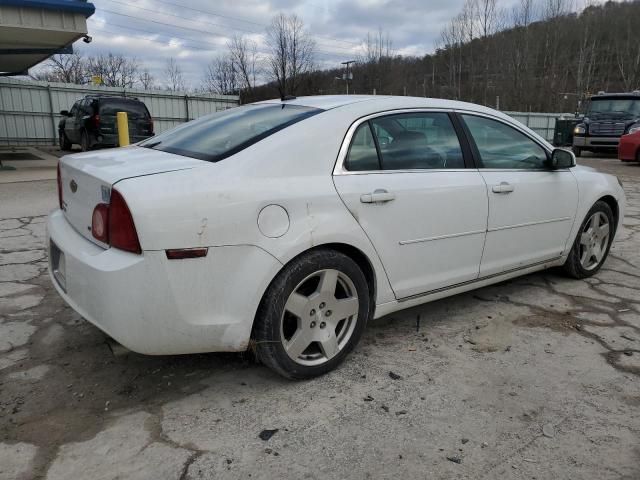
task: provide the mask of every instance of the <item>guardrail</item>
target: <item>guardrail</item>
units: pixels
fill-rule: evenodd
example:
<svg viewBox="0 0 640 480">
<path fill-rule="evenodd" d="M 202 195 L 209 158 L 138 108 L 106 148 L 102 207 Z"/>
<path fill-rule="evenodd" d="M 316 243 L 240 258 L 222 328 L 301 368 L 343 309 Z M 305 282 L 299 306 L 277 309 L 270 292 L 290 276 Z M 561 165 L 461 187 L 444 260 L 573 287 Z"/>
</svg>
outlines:
<svg viewBox="0 0 640 480">
<path fill-rule="evenodd" d="M 20 146 L 25 145 L 57 145 L 59 114 L 59 110 L 69 110 L 75 101 L 89 94 L 104 94 L 138 98 L 145 103 L 154 120 L 155 133 L 160 133 L 179 124 L 199 117 L 206 114 L 237 106 L 239 102 L 239 96 L 202 94 L 189 94 L 178 92 L 141 90 L 56 83 L 25 81 L 8 78 L 0 78 L 0 145 Z"/>
</svg>

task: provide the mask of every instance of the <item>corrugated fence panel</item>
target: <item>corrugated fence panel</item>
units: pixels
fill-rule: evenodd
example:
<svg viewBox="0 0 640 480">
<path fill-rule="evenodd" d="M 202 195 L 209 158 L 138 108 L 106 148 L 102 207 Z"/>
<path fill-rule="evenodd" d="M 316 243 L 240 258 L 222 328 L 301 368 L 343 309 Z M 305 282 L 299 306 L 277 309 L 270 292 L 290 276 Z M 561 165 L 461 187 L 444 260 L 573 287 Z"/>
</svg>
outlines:
<svg viewBox="0 0 640 480">
<path fill-rule="evenodd" d="M 554 134 L 556 119 L 562 117 L 573 117 L 573 114 L 565 113 L 538 113 L 516 112 L 503 112 L 533 130 L 548 141 L 552 142 Z"/>
<path fill-rule="evenodd" d="M 70 110 L 74 102 L 88 94 L 103 94 L 136 97 L 145 103 L 154 119 L 155 132 L 160 133 L 184 122 L 211 113 L 233 107 L 238 105 L 238 96 L 200 94 L 191 96 L 180 92 L 152 91 L 55 83 L 22 81 L 9 78 L 0 78 L 0 145 L 24 145 L 53 144 L 57 143 L 57 126 L 60 119 L 59 110 Z"/>
<path fill-rule="evenodd" d="M 0 145 L 18 145 L 55 144 L 57 140 L 57 126 L 60 119 L 59 110 L 70 110 L 74 102 L 88 94 L 106 94 L 124 96 L 135 96 L 145 103 L 154 119 L 155 132 L 159 133 L 185 122 L 213 112 L 224 110 L 238 105 L 238 97 L 206 94 L 190 95 L 176 92 L 140 90 L 40 82 L 30 82 L 0 77 Z M 527 126 L 549 141 L 553 139 L 556 118 L 564 115 L 557 113 L 504 112 L 513 118 Z"/>
</svg>

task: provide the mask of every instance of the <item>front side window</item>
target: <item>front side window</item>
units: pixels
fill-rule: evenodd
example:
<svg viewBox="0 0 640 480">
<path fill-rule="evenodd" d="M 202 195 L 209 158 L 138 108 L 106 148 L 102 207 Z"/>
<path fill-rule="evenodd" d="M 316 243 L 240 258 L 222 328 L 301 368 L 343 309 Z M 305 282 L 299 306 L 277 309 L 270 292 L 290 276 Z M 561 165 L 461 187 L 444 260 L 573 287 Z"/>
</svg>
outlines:
<svg viewBox="0 0 640 480">
<path fill-rule="evenodd" d="M 382 169 L 387 170 L 464 168 L 463 156 L 458 137 L 447 113 L 439 113 L 418 112 L 414 113 L 400 114 L 372 119 L 371 123 L 378 140 L 381 158 Z"/>
<path fill-rule="evenodd" d="M 462 115 L 480 154 L 481 167 L 495 169 L 543 169 L 548 167 L 548 160 L 546 151 L 537 143 L 519 131 L 501 122 L 483 117 L 468 115 Z"/>
<path fill-rule="evenodd" d="M 163 133 L 139 144 L 144 147 L 213 162 L 229 157 L 286 127 L 322 112 L 320 109 L 288 104 L 262 104 L 237 107 L 199 118 Z"/>
</svg>

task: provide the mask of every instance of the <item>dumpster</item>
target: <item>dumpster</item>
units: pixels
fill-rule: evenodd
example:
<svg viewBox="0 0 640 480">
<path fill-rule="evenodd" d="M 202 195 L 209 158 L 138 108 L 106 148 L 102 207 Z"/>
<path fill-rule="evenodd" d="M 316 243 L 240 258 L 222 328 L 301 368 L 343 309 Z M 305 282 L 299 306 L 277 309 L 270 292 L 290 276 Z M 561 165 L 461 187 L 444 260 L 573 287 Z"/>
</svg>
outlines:
<svg viewBox="0 0 640 480">
<path fill-rule="evenodd" d="M 559 117 L 561 118 L 556 119 L 553 141 L 553 145 L 557 147 L 567 146 L 571 146 L 573 142 L 573 132 L 574 128 L 577 124 L 582 122 L 583 119 L 579 117 L 567 118 Z"/>
</svg>

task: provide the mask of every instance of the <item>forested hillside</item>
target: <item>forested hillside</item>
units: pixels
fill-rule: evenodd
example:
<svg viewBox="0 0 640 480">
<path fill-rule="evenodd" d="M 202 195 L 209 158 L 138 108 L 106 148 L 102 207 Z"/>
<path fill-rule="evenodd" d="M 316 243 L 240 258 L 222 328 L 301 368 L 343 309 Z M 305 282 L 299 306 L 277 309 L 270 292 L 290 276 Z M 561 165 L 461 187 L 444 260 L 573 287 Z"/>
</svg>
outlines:
<svg viewBox="0 0 640 480">
<path fill-rule="evenodd" d="M 494 0 L 469 0 L 461 13 L 443 29 L 440 43 L 435 53 L 419 58 L 394 54 L 392 43 L 393 34 L 380 32 L 365 41 L 365 53 L 353 69 L 353 80 L 350 85 L 350 92 L 440 97 L 457 99 L 495 106 L 499 96 L 499 108 L 507 110 L 530 111 L 574 111 L 580 98 L 598 91 L 628 91 L 640 88 L 640 1 L 592 5 L 577 13 L 571 12 L 567 0 L 522 0 L 518 6 L 508 11 L 500 9 Z M 295 94 L 344 93 L 345 81 L 335 79 L 344 73 L 337 69 L 308 73 Z M 258 98 L 272 97 L 276 94 L 272 86 L 266 85 L 255 90 Z"/>
</svg>

